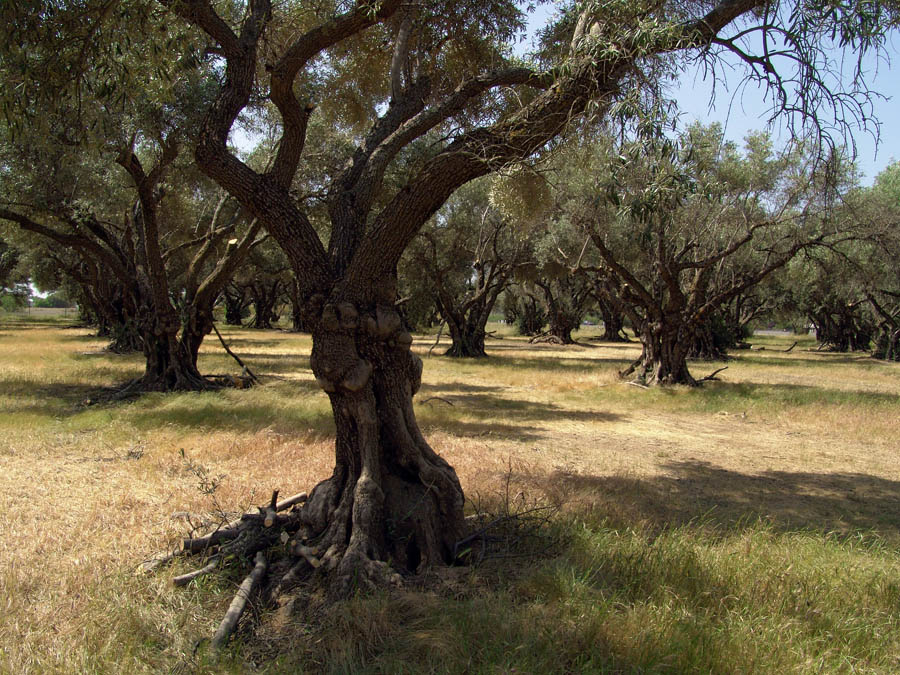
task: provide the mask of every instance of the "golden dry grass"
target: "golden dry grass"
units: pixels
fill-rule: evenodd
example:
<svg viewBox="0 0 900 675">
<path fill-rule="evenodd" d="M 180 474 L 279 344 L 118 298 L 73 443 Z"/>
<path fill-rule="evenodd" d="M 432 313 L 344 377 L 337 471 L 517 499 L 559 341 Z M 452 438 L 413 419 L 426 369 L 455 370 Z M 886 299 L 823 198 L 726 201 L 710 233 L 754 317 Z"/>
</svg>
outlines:
<svg viewBox="0 0 900 675">
<path fill-rule="evenodd" d="M 183 590 L 170 587 L 178 566 L 151 578 L 132 574 L 142 559 L 174 545 L 190 526 L 172 514 L 189 511 L 201 520 L 264 502 L 274 487 L 286 494 L 309 488 L 331 472 L 331 421 L 326 396 L 317 390 L 308 369 L 309 338 L 278 332 L 231 331 L 228 336 L 235 350 L 266 380 L 266 386 L 247 391 L 145 397 L 133 403 L 84 406 L 92 391 L 139 374 L 140 357 L 103 354 L 103 341 L 78 328 L 0 325 L 0 672 L 150 672 L 193 664 L 196 641 L 211 633 L 230 596 L 210 591 L 232 581 L 212 578 Z M 533 346 L 512 337 L 489 343 L 490 359 L 466 363 L 426 354 L 434 338 L 421 337 L 413 347 L 425 357 L 424 384 L 416 400 L 420 422 L 433 446 L 455 466 L 469 497 L 502 492 L 510 469 L 515 489 L 654 530 L 697 520 L 723 528 L 763 516 L 777 529 L 803 528 L 822 532 L 870 530 L 895 543 L 900 533 L 900 473 L 896 459 L 900 438 L 900 365 L 874 362 L 862 356 L 773 351 L 790 343 L 767 338 L 765 351 L 741 352 L 720 378 L 702 389 L 644 390 L 618 382 L 614 372 L 638 354 L 638 345 Z M 200 368 L 206 372 L 233 372 L 234 366 L 212 339 L 204 346 Z M 203 493 L 202 476 L 219 481 L 213 495 Z M 719 365 L 694 364 L 695 375 L 705 374 Z"/>
</svg>

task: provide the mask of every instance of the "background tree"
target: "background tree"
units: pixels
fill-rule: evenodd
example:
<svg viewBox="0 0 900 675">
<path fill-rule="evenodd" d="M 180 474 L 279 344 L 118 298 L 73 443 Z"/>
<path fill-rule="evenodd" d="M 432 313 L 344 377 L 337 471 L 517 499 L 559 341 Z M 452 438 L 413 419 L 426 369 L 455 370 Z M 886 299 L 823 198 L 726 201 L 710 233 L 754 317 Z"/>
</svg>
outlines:
<svg viewBox="0 0 900 675">
<path fill-rule="evenodd" d="M 26 305 L 31 293 L 27 285 L 28 278 L 19 268 L 19 264 L 21 255 L 19 251 L 0 237 L 0 299 L 2 299 L 4 309 L 12 309 Z"/>
<path fill-rule="evenodd" d="M 526 248 L 525 233 L 510 223 L 488 203 L 487 182 L 472 183 L 454 194 L 436 215 L 420 232 L 407 251 L 409 259 L 408 274 L 415 273 L 431 295 L 442 320 L 447 323 L 452 341 L 445 355 L 459 357 L 485 357 L 486 324 L 499 296 L 507 286 L 517 266 L 524 261 Z"/>
<path fill-rule="evenodd" d="M 502 300 L 502 305 L 505 321 L 510 324 L 515 325 L 519 335 L 534 336 L 541 333 L 546 321 L 546 315 L 540 302 L 534 295 L 527 293 L 525 286 L 528 282 L 527 276 L 531 276 L 532 272 L 528 266 L 523 266 L 520 273 L 516 278 L 516 283 L 508 286 Z"/>
<path fill-rule="evenodd" d="M 603 263 L 598 275 L 615 279 L 614 287 L 642 340 L 643 356 L 623 374 L 637 371 L 639 381 L 649 384 L 697 384 L 687 368 L 687 359 L 699 341 L 709 343 L 710 356 L 718 356 L 712 334 L 726 304 L 787 263 L 800 251 L 842 236 L 820 194 L 837 189 L 829 166 L 806 162 L 795 152 L 775 154 L 766 136 L 750 135 L 744 157 L 722 140 L 720 129 L 694 126 L 673 141 L 658 131 L 625 144 L 597 175 L 592 200 L 580 217 Z"/>
<path fill-rule="evenodd" d="M 244 227 L 239 238 L 232 238 L 242 214 L 234 204 L 208 190 L 206 200 L 195 199 L 204 189 L 190 179 L 191 167 L 175 167 L 178 146 L 162 140 L 152 168 L 146 171 L 134 148 L 126 150 L 117 159 L 128 179 L 109 173 L 100 163 L 88 164 L 63 149 L 57 154 L 30 152 L 18 145 L 8 144 L 7 149 L 18 148 L 18 156 L 6 155 L 7 179 L 3 189 L 16 198 L 0 205 L 0 217 L 28 232 L 67 248 L 61 254 L 50 254 L 62 273 L 70 275 L 83 289 L 82 297 L 112 334 L 114 348 L 120 351 L 135 347 L 137 337 L 146 359 L 145 373 L 128 390 L 163 391 L 207 388 L 211 385 L 197 371 L 197 355 L 204 336 L 212 330 L 212 308 L 222 286 L 252 246 L 260 225 L 256 222 Z M 183 189 L 180 200 L 174 188 L 166 198 L 166 174 L 175 171 Z M 28 184 L 15 184 L 10 175 L 15 168 L 17 181 L 25 180 Z"/>
</svg>

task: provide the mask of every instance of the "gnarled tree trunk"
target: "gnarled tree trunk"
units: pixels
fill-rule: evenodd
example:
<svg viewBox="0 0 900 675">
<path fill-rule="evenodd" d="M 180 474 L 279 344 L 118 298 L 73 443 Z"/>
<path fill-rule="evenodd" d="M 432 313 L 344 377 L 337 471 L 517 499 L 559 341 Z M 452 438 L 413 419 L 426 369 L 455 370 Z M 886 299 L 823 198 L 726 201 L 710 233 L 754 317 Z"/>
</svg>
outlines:
<svg viewBox="0 0 900 675">
<path fill-rule="evenodd" d="M 580 321 L 580 317 L 576 317 L 565 311 L 551 308 L 548 312 L 549 330 L 550 335 L 554 337 L 562 344 L 574 344 L 575 342 L 570 333 L 579 327 Z"/>
<path fill-rule="evenodd" d="M 454 469 L 431 449 L 418 429 L 411 399 L 419 388 L 423 362 L 410 351 L 411 335 L 404 330 L 400 316 L 391 305 L 364 306 L 345 299 L 325 305 L 313 333 L 311 366 L 319 384 L 330 397 L 336 428 L 336 464 L 331 478 L 315 486 L 303 511 L 304 537 L 322 554 L 323 562 L 347 582 L 390 578 L 396 570 L 415 572 L 430 565 L 454 563 L 454 546 L 463 533 L 463 493 Z"/>
<path fill-rule="evenodd" d="M 211 388 L 213 385 L 199 373 L 196 363 L 196 355 L 192 355 L 188 346 L 177 337 L 177 331 L 157 330 L 143 332 L 143 349 L 146 360 L 145 373 L 139 381 L 140 391 L 197 391 Z"/>
<path fill-rule="evenodd" d="M 280 296 L 280 279 L 270 282 L 262 281 L 256 282 L 250 286 L 251 301 L 254 307 L 254 317 L 249 327 L 256 329 L 272 329 L 274 323 L 278 321 L 279 317 L 275 310 Z"/>
<path fill-rule="evenodd" d="M 451 334 L 451 346 L 446 350 L 445 355 L 455 357 L 479 358 L 486 357 L 485 344 L 485 326 L 476 319 L 470 316 L 462 321 L 446 320 Z"/>
<path fill-rule="evenodd" d="M 610 303 L 598 302 L 598 306 L 602 318 L 604 331 L 600 339 L 609 342 L 626 342 L 628 341 L 624 334 L 624 316 L 621 312 L 616 310 Z"/>
<path fill-rule="evenodd" d="M 226 287 L 223 292 L 223 296 L 225 308 L 225 324 L 233 326 L 241 326 L 243 321 L 244 315 L 247 305 L 247 293 L 245 287 Z"/>
<path fill-rule="evenodd" d="M 694 386 L 698 384 L 689 371 L 687 365 L 687 358 L 691 343 L 690 336 L 684 325 L 659 321 L 645 321 L 641 331 L 642 355 L 636 369 L 638 380 L 647 385 L 664 384 L 664 385 L 679 384 Z"/>
</svg>

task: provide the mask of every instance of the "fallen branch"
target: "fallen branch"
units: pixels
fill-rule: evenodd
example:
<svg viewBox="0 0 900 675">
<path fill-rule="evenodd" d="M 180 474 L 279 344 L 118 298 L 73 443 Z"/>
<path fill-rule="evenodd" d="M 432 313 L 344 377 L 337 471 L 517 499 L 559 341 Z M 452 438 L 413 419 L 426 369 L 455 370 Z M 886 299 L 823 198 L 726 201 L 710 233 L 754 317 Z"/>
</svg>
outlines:
<svg viewBox="0 0 900 675">
<path fill-rule="evenodd" d="M 205 566 L 199 569 L 173 578 L 173 584 L 176 586 L 184 586 L 186 585 L 196 578 L 209 573 L 215 570 L 220 562 L 220 558 L 216 556 Z"/>
<path fill-rule="evenodd" d="M 784 353 L 788 353 L 790 352 L 797 346 L 798 342 L 799 341 L 795 341 L 788 349 L 784 350 L 783 349 Z"/>
<path fill-rule="evenodd" d="M 275 523 L 276 517 L 276 513 L 278 490 L 274 490 L 269 505 L 264 512 L 264 527 L 269 528 Z"/>
<path fill-rule="evenodd" d="M 307 562 L 314 568 L 320 567 L 322 563 L 315 555 L 315 551 L 311 548 L 299 543 L 295 541 L 291 547 L 291 551 L 294 555 L 302 557 Z"/>
<path fill-rule="evenodd" d="M 648 386 L 635 381 L 629 381 L 625 383 L 628 384 L 626 385 L 638 387 L 643 389 L 647 389 L 651 388 L 649 387 Z"/>
<path fill-rule="evenodd" d="M 218 330 L 215 324 L 211 324 L 213 329 L 220 341 L 227 354 L 230 355 L 250 378 L 253 382 L 260 383 L 259 379 L 255 375 L 249 368 L 228 346 L 225 342 L 221 334 Z"/>
<path fill-rule="evenodd" d="M 260 522 L 264 524 L 266 516 L 262 514 L 243 514 L 242 516 L 227 523 L 218 529 L 204 536 L 184 539 L 181 548 L 175 551 L 158 554 L 140 564 L 137 570 L 139 572 L 149 573 L 181 556 L 202 553 L 215 546 L 237 539 L 241 532 L 240 527 L 242 523 L 251 522 Z M 286 511 L 297 504 L 307 501 L 309 495 L 305 492 L 301 492 L 276 503 L 274 508 L 276 512 Z M 277 516 L 272 524 L 285 524 L 281 516 Z"/>
<path fill-rule="evenodd" d="M 554 335 L 550 334 L 550 330 L 543 333 L 535 336 L 529 339 L 529 344 L 545 343 L 550 344 L 556 344 L 560 345 L 564 344 L 562 340 L 558 337 Z"/>
<path fill-rule="evenodd" d="M 618 376 L 622 378 L 626 377 L 635 371 L 637 367 L 642 361 L 643 357 L 639 357 L 639 358 L 632 362 L 625 370 L 619 371 Z"/>
<path fill-rule="evenodd" d="M 716 370 L 709 375 L 696 381 L 699 382 L 712 381 L 717 379 L 716 376 L 719 373 L 727 369 L 729 367 L 725 366 Z"/>
<path fill-rule="evenodd" d="M 216 530 L 204 536 L 193 538 L 187 538 L 183 540 L 182 551 L 184 553 L 194 554 L 201 553 L 212 547 L 217 545 L 222 542 L 231 540 L 237 538 L 240 533 L 236 526 Z"/>
<path fill-rule="evenodd" d="M 442 321 L 439 328 L 436 339 L 434 343 L 431 347 L 428 352 L 428 356 L 431 356 L 432 351 L 436 348 L 439 343 L 440 339 L 441 339 L 442 333 L 446 324 L 446 321 Z"/>
<path fill-rule="evenodd" d="M 274 598 L 278 598 L 284 590 L 288 589 L 291 585 L 300 579 L 301 572 L 306 568 L 308 561 L 304 558 L 294 563 L 288 571 L 276 583 L 269 593 L 269 597 Z"/>
<path fill-rule="evenodd" d="M 223 619 L 211 641 L 212 650 L 219 652 L 234 631 L 241 616 L 246 607 L 247 602 L 252 592 L 264 575 L 267 567 L 264 553 L 260 551 L 255 556 L 254 567 L 248 576 L 244 579 Z"/>
<path fill-rule="evenodd" d="M 433 396 L 423 400 L 421 403 L 424 404 L 434 400 L 440 401 L 451 406 L 455 405 L 450 401 L 441 397 Z"/>
</svg>

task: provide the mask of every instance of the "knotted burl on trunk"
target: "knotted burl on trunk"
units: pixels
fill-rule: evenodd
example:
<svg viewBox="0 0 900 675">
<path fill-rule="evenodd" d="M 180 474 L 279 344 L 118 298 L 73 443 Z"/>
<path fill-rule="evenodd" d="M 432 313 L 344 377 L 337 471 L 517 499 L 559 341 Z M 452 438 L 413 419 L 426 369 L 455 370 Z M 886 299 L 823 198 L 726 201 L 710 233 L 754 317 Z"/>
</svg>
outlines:
<svg viewBox="0 0 900 675">
<path fill-rule="evenodd" d="M 320 387 L 330 396 L 336 428 L 336 460 L 333 475 L 315 487 L 302 511 L 303 526 L 295 538 L 295 546 L 312 547 L 327 570 L 335 570 L 339 579 L 349 582 L 377 583 L 399 581 L 398 573 L 415 573 L 429 566 L 454 563 L 454 544 L 461 538 L 464 525 L 462 491 L 454 469 L 434 452 L 419 431 L 411 402 L 421 383 L 422 361 L 410 351 L 412 337 L 392 305 L 378 302 L 363 308 L 361 303 L 342 301 L 321 304 L 320 318 L 313 333 L 312 370 Z"/>
</svg>

